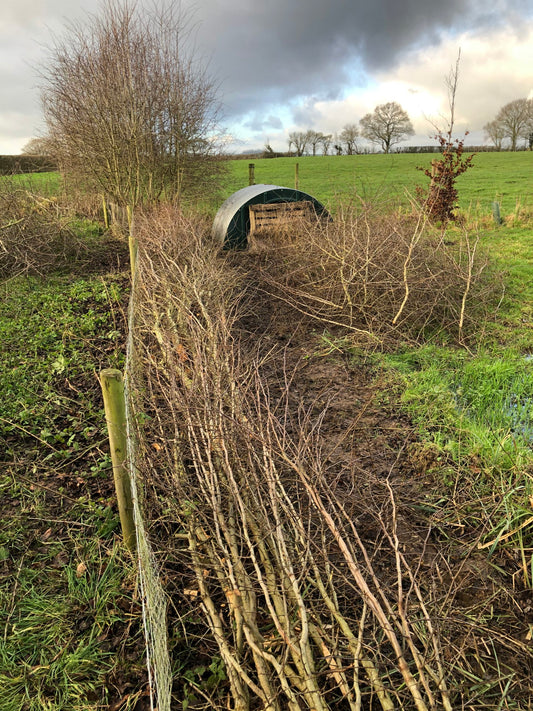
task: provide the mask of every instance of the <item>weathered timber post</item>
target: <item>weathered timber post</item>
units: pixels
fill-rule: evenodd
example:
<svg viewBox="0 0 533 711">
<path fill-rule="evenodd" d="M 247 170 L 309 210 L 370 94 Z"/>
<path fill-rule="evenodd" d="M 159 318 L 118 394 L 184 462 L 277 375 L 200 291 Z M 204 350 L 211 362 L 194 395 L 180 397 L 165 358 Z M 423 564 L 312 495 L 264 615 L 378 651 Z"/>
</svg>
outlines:
<svg viewBox="0 0 533 711">
<path fill-rule="evenodd" d="M 295 166 L 295 189 L 298 190 L 299 188 L 299 163 L 296 163 Z"/>
<path fill-rule="evenodd" d="M 134 277 L 136 267 L 138 248 L 138 244 L 134 232 L 134 214 L 131 205 L 127 205 L 126 210 L 128 226 L 128 238 L 132 281 Z"/>
<path fill-rule="evenodd" d="M 253 163 L 249 163 L 249 185 L 254 185 L 255 183 L 255 164 Z"/>
<path fill-rule="evenodd" d="M 130 475 L 125 463 L 127 452 L 125 401 L 123 381 L 121 371 L 114 369 L 103 369 L 100 374 L 100 380 L 103 396 L 106 419 L 108 430 L 115 487 L 124 542 L 129 551 L 133 553 L 136 548 L 136 539 L 131 488 Z"/>
<path fill-rule="evenodd" d="M 104 225 L 106 230 L 109 230 L 110 224 L 109 218 L 108 207 L 105 194 L 103 194 L 102 197 L 102 205 L 103 209 Z"/>
</svg>

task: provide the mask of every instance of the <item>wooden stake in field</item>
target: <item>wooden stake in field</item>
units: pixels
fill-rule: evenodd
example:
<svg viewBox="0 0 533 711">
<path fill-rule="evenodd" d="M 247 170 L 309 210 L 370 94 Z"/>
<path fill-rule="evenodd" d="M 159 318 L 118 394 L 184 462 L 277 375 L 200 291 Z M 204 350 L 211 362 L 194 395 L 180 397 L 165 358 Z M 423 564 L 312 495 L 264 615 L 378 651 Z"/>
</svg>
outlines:
<svg viewBox="0 0 533 711">
<path fill-rule="evenodd" d="M 249 184 L 250 186 L 255 184 L 255 164 L 253 163 L 249 163 Z"/>
<path fill-rule="evenodd" d="M 109 216 L 108 211 L 108 207 L 106 197 L 104 193 L 102 196 L 102 205 L 103 211 L 104 225 L 106 230 L 109 230 L 110 224 Z"/>
<path fill-rule="evenodd" d="M 136 546 L 136 538 L 130 477 L 129 471 L 125 464 L 127 453 L 125 401 L 123 381 L 121 371 L 114 369 L 103 369 L 100 374 L 100 380 L 103 396 L 106 419 L 108 430 L 115 486 L 122 530 L 124 541 L 131 553 L 135 552 Z"/>
<path fill-rule="evenodd" d="M 299 163 L 296 163 L 295 166 L 295 189 L 298 190 L 299 188 Z"/>
<path fill-rule="evenodd" d="M 130 259 L 130 265 L 132 281 L 133 283 L 136 268 L 138 245 L 134 232 L 134 215 L 132 206 L 128 204 L 126 207 L 127 220 L 128 224 L 128 239 Z"/>
</svg>

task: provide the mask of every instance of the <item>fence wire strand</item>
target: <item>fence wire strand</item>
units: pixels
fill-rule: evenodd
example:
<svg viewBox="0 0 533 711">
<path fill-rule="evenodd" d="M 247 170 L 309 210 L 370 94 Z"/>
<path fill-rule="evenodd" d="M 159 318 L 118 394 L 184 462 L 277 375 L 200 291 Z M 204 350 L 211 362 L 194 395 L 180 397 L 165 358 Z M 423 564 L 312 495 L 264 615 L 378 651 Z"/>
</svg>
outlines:
<svg viewBox="0 0 533 711">
<path fill-rule="evenodd" d="M 128 310 L 128 331 L 124 385 L 125 389 L 127 449 L 127 459 L 129 463 L 136 535 L 138 570 L 146 653 L 146 660 L 149 684 L 151 711 L 155 710 L 157 704 L 157 711 L 171 711 L 171 700 L 172 676 L 168 644 L 166 599 L 160 580 L 158 566 L 145 527 L 141 501 L 142 493 L 142 484 L 137 463 L 137 439 L 135 429 L 135 400 L 134 395 L 135 369 L 134 324 L 135 302 L 135 276 L 134 274 Z"/>
</svg>

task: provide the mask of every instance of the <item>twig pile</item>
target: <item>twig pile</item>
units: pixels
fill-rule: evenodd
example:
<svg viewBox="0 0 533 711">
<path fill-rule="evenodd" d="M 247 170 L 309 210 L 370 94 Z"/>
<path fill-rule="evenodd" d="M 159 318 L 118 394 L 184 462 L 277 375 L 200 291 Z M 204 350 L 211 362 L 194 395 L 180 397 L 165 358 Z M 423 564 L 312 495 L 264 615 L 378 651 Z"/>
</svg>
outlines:
<svg viewBox="0 0 533 711">
<path fill-rule="evenodd" d="M 206 227 L 170 211 L 137 219 L 139 258 L 136 286 L 137 398 L 139 438 L 145 445 L 141 467 L 147 482 L 145 507 L 158 514 L 168 542 L 167 566 L 180 569 L 174 593 L 182 599 L 184 615 L 200 601 L 203 617 L 216 643 L 227 673 L 232 708 L 243 711 L 258 707 L 270 711 L 310 709 L 452 709 L 460 702 L 456 682 L 450 686 L 450 672 L 464 653 L 441 641 L 454 628 L 445 608 L 454 598 L 420 573 L 425 563 L 425 544 L 413 552 L 402 530 L 405 518 L 391 481 L 362 476 L 351 467 L 335 468 L 325 459 L 320 433 L 323 414 L 289 408 L 289 374 L 283 394 L 274 398 L 261 374 L 263 364 L 239 346 L 235 324 L 245 308 L 243 271 L 202 239 Z M 350 285 L 357 285 L 357 277 L 343 261 L 337 265 Z M 197 688 L 206 698 L 206 709 L 223 703 Z M 323 254 L 332 260 L 333 239 L 323 247 Z M 354 291 L 345 296 L 356 309 Z M 368 296 L 368 282 L 356 293 Z M 382 272 L 391 272 L 391 258 Z M 363 269 L 375 266 L 366 258 Z M 320 275 L 312 283 L 325 284 Z M 335 294 L 344 292 L 342 280 Z"/>
<path fill-rule="evenodd" d="M 6 178 L 0 188 L 0 278 L 12 277 L 22 273 L 37 274 L 44 274 L 76 257 L 81 248 L 79 242 L 61 219 L 55 201 L 35 195 L 29 191 L 12 185 Z"/>
<path fill-rule="evenodd" d="M 333 222 L 303 223 L 290 234 L 276 233 L 265 235 L 262 244 L 266 262 L 264 279 L 296 308 L 313 315 L 323 323 L 350 329 L 360 342 L 375 346 L 387 340 L 417 340 L 443 329 L 462 338 L 490 301 L 498 282 L 485 278 L 487 258 L 479 252 L 479 234 L 472 236 L 465 230 L 456 229 L 452 234 L 432 227 L 423 211 L 410 215 L 384 214 L 371 205 L 361 204 L 339 210 Z"/>
</svg>

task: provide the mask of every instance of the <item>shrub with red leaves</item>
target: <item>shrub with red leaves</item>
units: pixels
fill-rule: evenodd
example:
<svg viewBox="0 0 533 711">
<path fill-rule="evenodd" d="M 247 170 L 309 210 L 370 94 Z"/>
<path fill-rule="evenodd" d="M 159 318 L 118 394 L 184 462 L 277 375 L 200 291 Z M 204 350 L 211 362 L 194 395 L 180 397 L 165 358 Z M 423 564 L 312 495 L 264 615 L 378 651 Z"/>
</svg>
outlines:
<svg viewBox="0 0 533 711">
<path fill-rule="evenodd" d="M 431 168 L 418 167 L 430 178 L 430 183 L 425 200 L 425 206 L 430 218 L 444 222 L 455 219 L 455 211 L 457 207 L 458 193 L 455 183 L 458 176 L 467 171 L 473 164 L 474 154 L 464 156 L 464 138 L 452 141 L 449 133 L 445 134 L 439 133 L 434 137 L 439 141 L 441 148 L 441 158 L 431 161 Z"/>
</svg>

